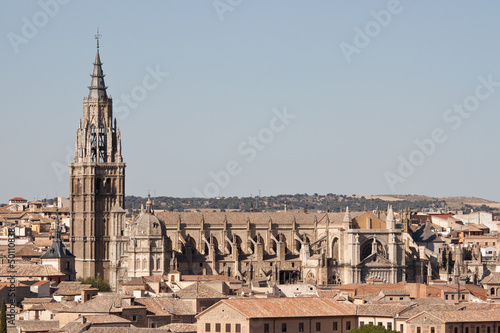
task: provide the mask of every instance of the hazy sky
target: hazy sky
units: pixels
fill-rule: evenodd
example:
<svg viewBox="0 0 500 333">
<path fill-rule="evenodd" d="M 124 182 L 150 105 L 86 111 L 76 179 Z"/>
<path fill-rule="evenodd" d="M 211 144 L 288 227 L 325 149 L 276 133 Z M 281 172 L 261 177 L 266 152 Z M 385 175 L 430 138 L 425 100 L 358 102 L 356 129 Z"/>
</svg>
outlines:
<svg viewBox="0 0 500 333">
<path fill-rule="evenodd" d="M 98 26 L 101 32 L 101 60 L 123 140 L 123 156 L 126 163 L 126 195 L 183 196 L 240 196 L 297 193 L 375 194 L 388 193 L 446 196 L 472 195 L 499 201 L 500 85 L 500 1 L 295 1 L 291 0 L 143 1 L 9 1 L 0 2 L 0 92 L 2 158 L 1 162 L 0 203 L 18 195 L 30 199 L 69 195 L 67 163 L 72 159 L 78 121 L 82 116 L 82 99 L 87 95 L 96 47 L 94 36 Z"/>
</svg>

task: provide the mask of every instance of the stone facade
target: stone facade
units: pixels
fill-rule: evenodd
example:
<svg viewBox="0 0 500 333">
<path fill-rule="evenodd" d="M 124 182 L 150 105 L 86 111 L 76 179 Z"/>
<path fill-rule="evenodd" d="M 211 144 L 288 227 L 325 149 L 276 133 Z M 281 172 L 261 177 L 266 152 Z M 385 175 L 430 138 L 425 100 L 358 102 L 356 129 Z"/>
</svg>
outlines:
<svg viewBox="0 0 500 333">
<path fill-rule="evenodd" d="M 70 164 L 70 235 L 71 251 L 76 257 L 75 268 L 79 277 L 95 277 L 100 276 L 110 280 L 110 246 L 111 236 L 116 234 L 116 230 L 110 230 L 111 221 L 114 217 L 112 211 L 115 207 L 124 208 L 125 191 L 124 187 L 125 169 L 121 153 L 121 135 L 112 111 L 112 99 L 107 96 L 98 46 L 88 97 L 83 100 L 83 122 L 81 119 L 76 134 L 75 156 L 74 162 Z"/>
</svg>

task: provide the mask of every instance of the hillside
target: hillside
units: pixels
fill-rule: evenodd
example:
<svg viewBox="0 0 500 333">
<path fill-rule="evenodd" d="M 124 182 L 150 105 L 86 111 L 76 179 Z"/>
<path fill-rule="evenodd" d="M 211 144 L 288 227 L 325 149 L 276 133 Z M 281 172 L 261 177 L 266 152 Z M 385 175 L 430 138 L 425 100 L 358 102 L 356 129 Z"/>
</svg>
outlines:
<svg viewBox="0 0 500 333">
<path fill-rule="evenodd" d="M 408 207 L 414 210 L 460 210 L 467 213 L 473 210 L 488 211 L 500 216 L 500 203 L 473 197 L 453 197 L 439 198 L 420 195 L 397 195 L 349 196 L 330 193 L 326 195 L 310 194 L 281 195 L 260 197 L 232 197 L 210 198 L 178 198 L 161 196 L 153 198 L 155 209 L 171 211 L 187 211 L 191 210 L 208 211 L 216 210 L 227 211 L 276 211 L 285 209 L 285 202 L 287 210 L 314 211 L 342 211 L 347 206 L 356 211 L 365 210 L 385 209 L 390 204 L 397 210 Z M 126 200 L 126 208 L 136 210 L 145 202 L 147 198 L 128 196 Z"/>
</svg>

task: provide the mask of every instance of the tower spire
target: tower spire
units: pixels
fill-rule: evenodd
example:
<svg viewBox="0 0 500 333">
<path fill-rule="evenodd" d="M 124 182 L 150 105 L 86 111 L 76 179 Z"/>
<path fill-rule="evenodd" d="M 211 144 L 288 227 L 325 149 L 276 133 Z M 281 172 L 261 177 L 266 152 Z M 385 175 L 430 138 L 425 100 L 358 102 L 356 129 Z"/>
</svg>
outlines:
<svg viewBox="0 0 500 333">
<path fill-rule="evenodd" d="M 99 48 L 99 41 L 102 35 L 100 34 L 98 29 L 95 37 L 97 45 L 96 44 L 97 50 L 95 60 L 93 64 L 94 65 L 93 72 L 90 76 L 92 77 L 91 84 L 88 88 L 89 88 L 89 93 L 88 98 L 94 98 L 98 99 L 103 97 L 107 97 L 106 91 L 107 87 L 105 86 L 104 79 L 105 74 L 103 74 L 102 63 L 100 59 Z"/>
</svg>

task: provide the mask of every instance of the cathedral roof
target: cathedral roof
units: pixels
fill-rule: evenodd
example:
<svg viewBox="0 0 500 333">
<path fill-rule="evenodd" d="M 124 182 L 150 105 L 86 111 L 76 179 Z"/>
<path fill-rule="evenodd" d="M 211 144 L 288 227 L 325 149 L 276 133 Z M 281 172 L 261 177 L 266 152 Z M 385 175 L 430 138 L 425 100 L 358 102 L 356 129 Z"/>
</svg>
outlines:
<svg viewBox="0 0 500 333">
<path fill-rule="evenodd" d="M 176 225 L 179 221 L 183 224 L 188 225 L 199 225 L 203 222 L 206 226 L 215 225 L 223 225 L 225 221 L 229 224 L 236 225 L 245 225 L 250 222 L 253 225 L 268 225 L 270 221 L 274 224 L 285 225 L 292 225 L 295 221 L 298 226 L 305 225 L 312 225 L 316 222 L 320 225 L 325 225 L 328 219 L 330 224 L 341 226 L 345 216 L 345 212 L 323 213 L 285 212 L 207 212 L 203 213 L 193 212 L 165 212 L 157 212 L 158 217 L 168 225 Z M 354 218 L 362 214 L 362 212 L 354 212 L 350 211 L 350 216 Z"/>
</svg>

